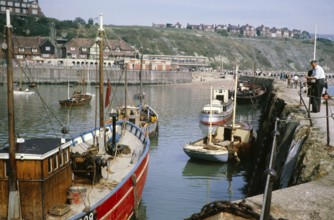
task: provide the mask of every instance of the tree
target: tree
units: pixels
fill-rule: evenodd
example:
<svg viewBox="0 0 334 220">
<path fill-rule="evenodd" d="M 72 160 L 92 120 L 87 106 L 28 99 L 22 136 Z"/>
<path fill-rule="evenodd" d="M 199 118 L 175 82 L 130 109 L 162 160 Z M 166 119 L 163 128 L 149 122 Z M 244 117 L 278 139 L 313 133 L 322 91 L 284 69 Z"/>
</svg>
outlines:
<svg viewBox="0 0 334 220">
<path fill-rule="evenodd" d="M 94 22 L 93 18 L 89 18 L 88 20 L 88 24 L 91 25 L 95 24 L 94 23 Z"/>
<path fill-rule="evenodd" d="M 79 17 L 77 17 L 76 19 L 75 17 L 74 23 L 81 25 L 85 25 L 86 24 L 85 20 Z"/>
</svg>

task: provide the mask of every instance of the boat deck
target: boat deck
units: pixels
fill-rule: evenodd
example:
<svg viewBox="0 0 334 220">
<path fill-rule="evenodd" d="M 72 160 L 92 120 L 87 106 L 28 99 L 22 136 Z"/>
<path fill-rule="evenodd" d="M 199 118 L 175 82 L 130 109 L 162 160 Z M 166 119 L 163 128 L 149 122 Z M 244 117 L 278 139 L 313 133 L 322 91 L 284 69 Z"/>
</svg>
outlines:
<svg viewBox="0 0 334 220">
<path fill-rule="evenodd" d="M 102 177 L 98 183 L 93 184 L 86 184 L 74 181 L 74 184 L 72 188 L 80 190 L 84 187 L 87 191 L 82 196 L 82 201 L 78 204 L 71 204 L 72 214 L 76 214 L 81 212 L 88 207 L 94 207 L 104 197 L 113 192 L 113 190 L 131 171 L 136 165 L 137 161 L 142 154 L 144 149 L 143 144 L 135 135 L 130 132 L 126 130 L 123 137 L 118 144 L 126 145 L 130 147 L 131 152 L 127 154 L 120 154 L 116 157 L 112 157 L 108 156 L 108 166 L 102 169 Z M 83 143 L 78 144 L 78 146 L 73 146 L 83 149 L 93 144 L 93 138 Z"/>
</svg>

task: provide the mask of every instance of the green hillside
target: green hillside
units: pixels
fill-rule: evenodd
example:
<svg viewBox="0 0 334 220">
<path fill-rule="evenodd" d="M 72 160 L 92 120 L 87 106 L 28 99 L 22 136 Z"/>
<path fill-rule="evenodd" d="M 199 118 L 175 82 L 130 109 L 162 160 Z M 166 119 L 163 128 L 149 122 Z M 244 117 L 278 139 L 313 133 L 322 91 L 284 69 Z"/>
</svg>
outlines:
<svg viewBox="0 0 334 220">
<path fill-rule="evenodd" d="M 283 39 L 265 38 L 257 37 L 251 38 L 234 35 L 225 32 L 217 33 L 191 30 L 187 29 L 159 28 L 136 26 L 105 26 L 107 39 L 122 39 L 137 49 L 143 46 L 145 54 L 179 55 L 196 56 L 207 56 L 210 60 L 210 64 L 213 68 L 220 67 L 223 62 L 223 69 L 230 69 L 238 64 L 242 70 L 253 70 L 256 68 L 266 71 L 305 71 L 310 68 L 309 62 L 313 57 L 313 40 L 305 39 Z M 50 18 L 44 18 L 36 19 L 30 18 L 14 17 L 13 20 L 14 31 L 16 35 L 27 36 L 49 36 L 51 31 L 51 27 L 54 27 L 57 38 L 61 36 L 70 39 L 74 37 L 83 37 L 92 38 L 96 37 L 98 25 L 93 23 L 92 18 L 86 23 L 83 19 L 77 18 L 73 21 L 61 21 Z M 334 72 L 334 42 L 320 38 L 317 42 L 316 58 L 325 69 L 326 72 Z M 0 16 L 0 25 L 4 25 L 4 17 Z"/>
<path fill-rule="evenodd" d="M 310 68 L 309 62 L 313 57 L 314 45 L 312 40 L 291 39 L 255 38 L 251 38 L 236 36 L 223 36 L 217 33 L 190 30 L 186 29 L 140 27 L 137 26 L 131 27 L 110 26 L 106 28 L 107 35 L 111 38 L 118 38 L 124 40 L 138 49 L 142 46 L 145 54 L 162 54 L 175 55 L 204 56 L 209 57 L 213 67 L 220 66 L 223 61 L 223 69 L 230 69 L 237 64 L 243 69 L 254 69 L 254 67 L 268 71 L 273 70 L 304 71 Z M 317 43 L 316 58 L 326 70 L 334 72 L 334 42 L 318 39 Z"/>
</svg>

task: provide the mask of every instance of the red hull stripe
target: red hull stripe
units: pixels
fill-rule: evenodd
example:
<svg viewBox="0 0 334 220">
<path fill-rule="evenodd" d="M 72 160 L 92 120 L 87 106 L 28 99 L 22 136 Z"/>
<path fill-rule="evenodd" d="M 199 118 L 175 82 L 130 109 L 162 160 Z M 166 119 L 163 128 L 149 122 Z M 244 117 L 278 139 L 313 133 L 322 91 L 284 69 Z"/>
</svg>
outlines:
<svg viewBox="0 0 334 220">
<path fill-rule="evenodd" d="M 124 183 L 119 186 L 114 193 L 116 195 L 113 195 L 96 208 L 97 212 L 97 219 L 104 219 L 102 220 L 111 219 L 126 219 L 130 218 L 133 214 L 134 208 L 134 188 L 132 185 L 132 172 L 131 175 L 129 174 L 124 181 Z M 149 157 L 148 153 L 145 158 L 134 172 L 137 177 L 137 182 L 136 186 L 137 188 L 137 192 L 138 202 L 140 201 L 143 189 L 146 181 L 148 167 Z"/>
</svg>

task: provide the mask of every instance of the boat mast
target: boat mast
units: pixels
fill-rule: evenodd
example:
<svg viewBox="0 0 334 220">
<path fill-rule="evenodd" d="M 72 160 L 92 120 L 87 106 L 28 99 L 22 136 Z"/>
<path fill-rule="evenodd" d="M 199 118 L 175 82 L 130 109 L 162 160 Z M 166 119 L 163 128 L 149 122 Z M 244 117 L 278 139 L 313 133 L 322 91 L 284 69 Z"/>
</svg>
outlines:
<svg viewBox="0 0 334 220">
<path fill-rule="evenodd" d="M 100 26 L 98 31 L 99 35 L 98 41 L 99 45 L 99 110 L 100 128 L 101 130 L 104 126 L 104 98 L 103 94 L 104 82 L 103 63 L 103 39 L 104 35 L 103 22 L 103 16 L 104 15 L 100 14 Z"/>
<path fill-rule="evenodd" d="M 140 68 L 139 76 L 140 80 L 140 94 L 139 98 L 140 102 L 140 106 L 142 106 L 143 95 L 142 88 L 142 75 L 143 59 L 143 47 L 141 47 L 141 53 Z"/>
<path fill-rule="evenodd" d="M 13 56 L 12 33 L 12 27 L 10 23 L 10 14 L 8 8 L 6 11 L 6 37 L 7 49 L 6 47 L 7 53 L 7 87 L 8 95 L 7 93 L 8 116 L 8 125 L 9 147 L 9 167 L 10 165 L 9 174 L 9 187 L 10 193 L 9 191 L 8 212 L 8 219 L 21 219 L 20 206 L 20 201 L 16 174 L 17 170 L 15 156 L 15 150 L 16 146 L 15 139 L 15 127 L 14 106 L 13 83 L 13 67 L 12 60 Z"/>
<path fill-rule="evenodd" d="M 234 130 L 235 126 L 236 109 L 236 103 L 237 95 L 237 91 L 238 75 L 238 66 L 236 66 L 235 78 L 234 87 L 234 93 L 233 108 L 232 123 L 232 130 Z"/>
<path fill-rule="evenodd" d="M 212 138 L 212 96 L 213 98 L 212 93 L 212 84 L 210 87 L 210 107 L 209 122 L 208 136 L 209 138 L 208 143 L 211 144 Z"/>
<path fill-rule="evenodd" d="M 19 63 L 20 73 L 20 77 L 19 81 L 20 79 L 19 84 L 19 91 L 23 90 L 22 89 L 22 77 L 23 79 L 22 72 L 22 68 L 21 63 Z"/>
<path fill-rule="evenodd" d="M 127 65 L 124 61 L 124 68 L 125 74 L 124 78 L 125 76 L 124 87 L 125 91 L 124 92 L 125 95 L 124 100 L 124 116 L 125 120 L 128 120 L 127 107 L 127 88 L 128 90 L 127 86 L 128 88 L 127 79 Z"/>
</svg>

